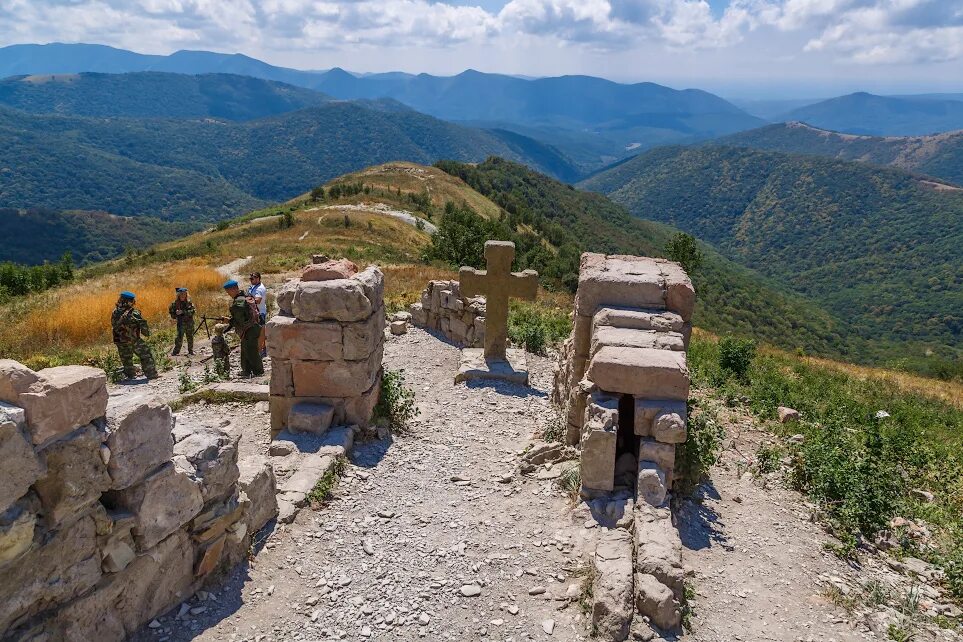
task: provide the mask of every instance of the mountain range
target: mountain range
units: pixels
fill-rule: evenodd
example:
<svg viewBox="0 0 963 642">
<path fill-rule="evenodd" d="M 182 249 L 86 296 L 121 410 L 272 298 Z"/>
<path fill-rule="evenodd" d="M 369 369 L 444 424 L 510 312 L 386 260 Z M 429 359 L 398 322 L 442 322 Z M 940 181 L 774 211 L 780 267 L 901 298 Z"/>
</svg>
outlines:
<svg viewBox="0 0 963 642">
<path fill-rule="evenodd" d="M 823 156 L 836 159 L 860 161 L 878 165 L 887 165 L 930 176 L 963 187 L 963 130 L 926 136 L 894 137 L 878 137 L 847 134 L 821 129 L 799 122 L 789 122 L 771 125 L 717 139 L 713 144 L 747 147 L 756 149 Z"/>
<path fill-rule="evenodd" d="M 877 136 L 916 136 L 963 129 L 963 100 L 957 96 L 926 95 L 920 96 L 880 96 L 862 92 L 858 92 L 794 109 L 777 119 L 783 121 L 800 121 L 821 128 L 854 134 Z"/>
</svg>

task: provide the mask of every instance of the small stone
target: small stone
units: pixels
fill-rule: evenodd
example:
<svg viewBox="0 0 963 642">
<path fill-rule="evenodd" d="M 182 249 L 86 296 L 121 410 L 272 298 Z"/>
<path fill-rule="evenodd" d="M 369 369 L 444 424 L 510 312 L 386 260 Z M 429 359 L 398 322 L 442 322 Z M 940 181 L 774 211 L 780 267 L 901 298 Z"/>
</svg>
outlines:
<svg viewBox="0 0 963 642">
<path fill-rule="evenodd" d="M 476 584 L 466 584 L 461 587 L 460 590 L 461 595 L 468 597 L 473 597 L 481 595 L 481 587 Z"/>
<path fill-rule="evenodd" d="M 543 586 L 536 586 L 529 589 L 528 593 L 533 596 L 536 595 L 540 595 L 546 593 L 546 588 Z"/>
<path fill-rule="evenodd" d="M 519 607 L 516 605 L 511 605 L 507 607 L 507 611 L 512 615 L 517 615 L 519 612 Z"/>
<path fill-rule="evenodd" d="M 427 613 L 423 612 L 419 615 L 418 620 L 418 622 L 423 625 L 427 625 L 429 624 L 431 620 L 430 616 Z"/>
<path fill-rule="evenodd" d="M 161 623 L 158 620 L 154 619 L 148 624 L 148 627 L 152 629 L 157 629 L 161 627 Z"/>
<path fill-rule="evenodd" d="M 451 482 L 467 482 L 471 480 L 467 477 L 460 475 L 453 475 L 450 479 Z"/>
<path fill-rule="evenodd" d="M 202 606 L 200 607 L 195 607 L 190 609 L 190 613 L 193 615 L 199 615 L 207 611 L 207 607 Z"/>
<path fill-rule="evenodd" d="M 555 622 L 553 619 L 550 619 L 542 621 L 541 625 L 544 632 L 549 635 L 553 634 L 555 626 Z"/>
<path fill-rule="evenodd" d="M 385 519 L 392 519 L 395 515 L 394 511 L 386 510 L 382 510 L 377 513 L 378 517 Z"/>
<path fill-rule="evenodd" d="M 366 554 L 370 556 L 374 555 L 374 547 L 372 542 L 369 538 L 365 538 L 362 543 L 363 550 Z"/>
<path fill-rule="evenodd" d="M 370 626 L 366 625 L 362 627 L 360 635 L 363 637 L 370 637 L 372 634 L 372 630 Z"/>
</svg>

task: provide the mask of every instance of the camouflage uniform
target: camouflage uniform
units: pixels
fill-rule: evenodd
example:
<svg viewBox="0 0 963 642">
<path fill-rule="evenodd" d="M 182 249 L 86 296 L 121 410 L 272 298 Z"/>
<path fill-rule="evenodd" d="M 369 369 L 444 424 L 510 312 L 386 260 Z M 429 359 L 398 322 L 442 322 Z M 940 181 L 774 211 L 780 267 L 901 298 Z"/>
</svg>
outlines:
<svg viewBox="0 0 963 642">
<path fill-rule="evenodd" d="M 194 316 L 196 311 L 193 303 L 190 299 L 182 300 L 178 297 L 169 305 L 169 314 L 172 320 L 175 320 L 177 324 L 177 333 L 172 355 L 179 355 L 184 339 L 186 335 L 188 354 L 194 354 Z M 176 313 L 179 309 L 183 313 L 179 315 Z"/>
<path fill-rule="evenodd" d="M 211 339 L 211 347 L 216 369 L 226 374 L 230 372 L 230 348 L 224 334 L 225 330 L 228 328 L 227 324 L 217 324 L 214 328 L 214 335 Z"/>
<path fill-rule="evenodd" d="M 229 327 L 234 329 L 240 338 L 240 359 L 241 375 L 246 376 L 254 375 L 259 376 L 265 374 L 258 344 L 261 327 L 258 323 L 258 315 L 254 313 L 244 294 L 238 294 L 233 300 L 230 307 L 230 320 Z"/>
<path fill-rule="evenodd" d="M 150 334 L 147 322 L 141 315 L 140 311 L 134 308 L 134 300 L 121 298 L 117 304 L 112 314 L 111 321 L 113 340 L 117 348 L 123 367 L 125 377 L 130 379 L 135 377 L 134 354 L 138 357 L 145 376 L 150 379 L 158 377 L 154 360 L 150 349 L 142 337 Z"/>
</svg>

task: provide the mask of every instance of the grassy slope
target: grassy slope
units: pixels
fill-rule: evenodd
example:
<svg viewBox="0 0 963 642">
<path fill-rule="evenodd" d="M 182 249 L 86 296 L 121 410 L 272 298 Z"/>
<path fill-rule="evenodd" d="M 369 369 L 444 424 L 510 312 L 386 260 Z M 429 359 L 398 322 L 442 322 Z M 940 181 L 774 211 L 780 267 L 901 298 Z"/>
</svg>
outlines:
<svg viewBox="0 0 963 642">
<path fill-rule="evenodd" d="M 959 252 L 963 242 L 963 191 L 938 192 L 921 185 L 917 178 L 897 170 L 875 168 L 864 164 L 725 147 L 659 149 L 637 157 L 583 183 L 584 187 L 609 194 L 638 216 L 671 223 L 716 246 L 729 257 L 772 278 L 813 299 L 845 321 L 849 333 L 873 342 L 877 347 L 866 353 L 867 345 L 846 341 L 836 347 L 848 360 L 869 361 L 892 356 L 925 363 L 928 349 L 951 359 L 958 355 L 963 305 Z"/>
</svg>

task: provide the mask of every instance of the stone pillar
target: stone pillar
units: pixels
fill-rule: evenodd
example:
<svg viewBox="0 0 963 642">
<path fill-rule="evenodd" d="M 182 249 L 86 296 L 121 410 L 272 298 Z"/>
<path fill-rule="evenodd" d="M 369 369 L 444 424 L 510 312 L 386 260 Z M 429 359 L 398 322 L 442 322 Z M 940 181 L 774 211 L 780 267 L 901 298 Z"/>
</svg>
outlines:
<svg viewBox="0 0 963 642">
<path fill-rule="evenodd" d="M 272 362 L 270 401 L 272 434 L 285 430 L 323 434 L 333 425 L 368 425 L 380 392 L 385 322 L 383 299 L 384 276 L 374 265 L 359 273 L 351 262 L 343 260 L 307 266 L 300 279 L 286 283 L 278 297 L 281 313 L 268 321 L 266 328 L 267 349 Z"/>
</svg>

